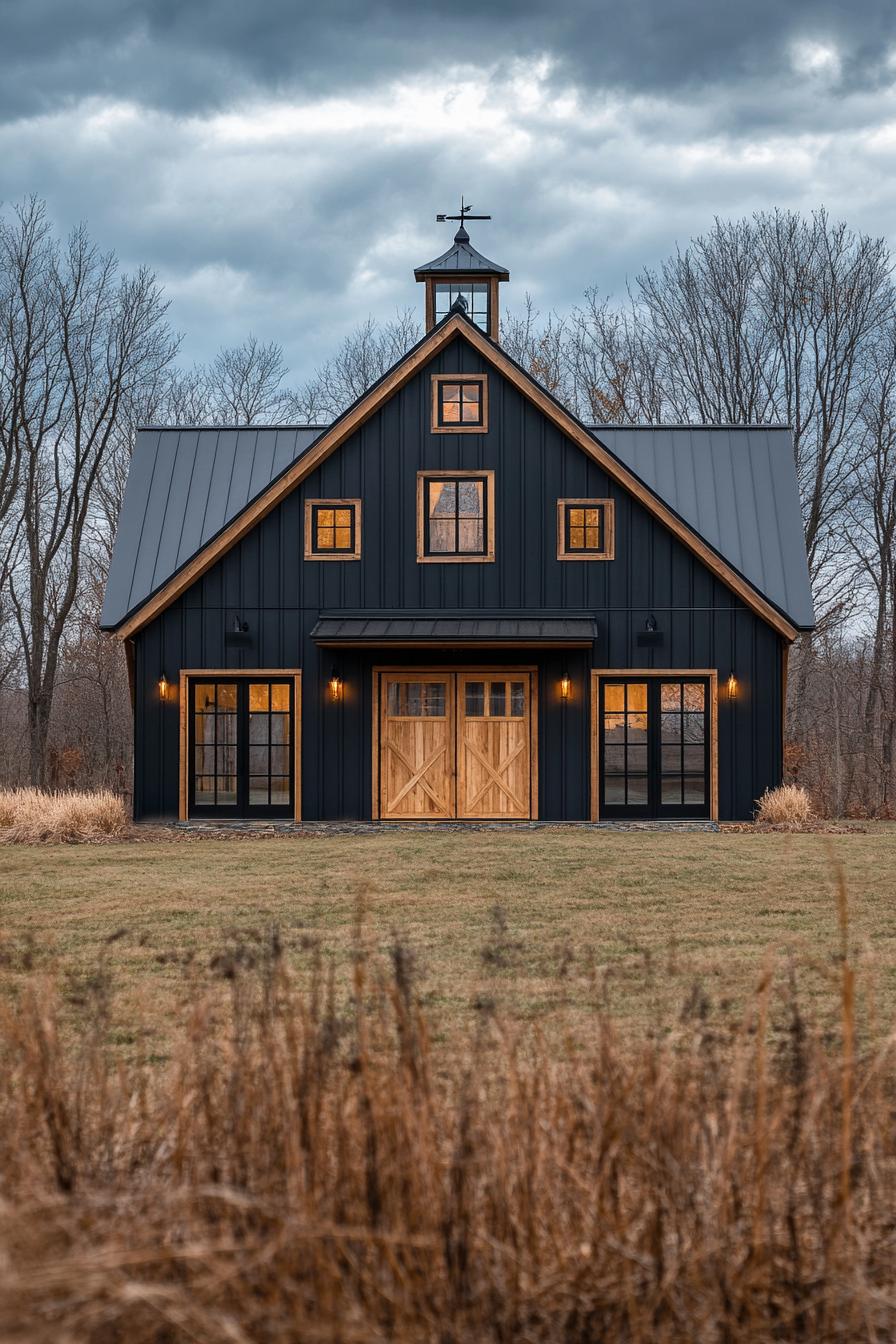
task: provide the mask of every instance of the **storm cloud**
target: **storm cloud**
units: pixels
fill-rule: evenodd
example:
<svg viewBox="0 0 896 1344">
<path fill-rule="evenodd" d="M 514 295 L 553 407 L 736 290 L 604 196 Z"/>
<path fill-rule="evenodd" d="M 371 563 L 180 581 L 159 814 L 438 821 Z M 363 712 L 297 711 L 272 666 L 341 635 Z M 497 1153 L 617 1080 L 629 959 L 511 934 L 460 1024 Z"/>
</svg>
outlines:
<svg viewBox="0 0 896 1344">
<path fill-rule="evenodd" d="M 282 341 L 297 379 L 308 373 L 356 321 L 420 303 L 411 269 L 446 247 L 451 233 L 433 215 L 456 207 L 461 192 L 495 219 L 473 232 L 474 242 L 511 270 L 510 304 L 530 292 L 541 309 L 568 307 L 590 283 L 609 293 L 622 293 L 627 277 L 723 217 L 779 205 L 808 210 L 822 204 L 860 230 L 892 237 L 896 191 L 896 27 L 891 4 L 747 3 L 540 3 L 366 4 L 339 0 L 317 9 L 277 4 L 19 1 L 0 5 L 0 199 L 44 195 L 61 229 L 85 218 L 102 245 L 115 248 L 126 265 L 151 264 L 166 285 L 187 358 L 203 358 L 249 331 Z"/>
</svg>

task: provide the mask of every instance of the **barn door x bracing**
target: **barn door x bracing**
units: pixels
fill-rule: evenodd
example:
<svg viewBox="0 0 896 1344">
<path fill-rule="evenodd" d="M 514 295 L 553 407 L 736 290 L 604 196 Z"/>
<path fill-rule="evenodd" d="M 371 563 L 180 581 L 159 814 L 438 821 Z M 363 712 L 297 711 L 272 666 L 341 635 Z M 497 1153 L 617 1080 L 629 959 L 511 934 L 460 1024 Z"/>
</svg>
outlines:
<svg viewBox="0 0 896 1344">
<path fill-rule="evenodd" d="M 379 694 L 379 816 L 385 820 L 419 820 L 482 819 L 527 820 L 533 815 L 533 673 L 514 670 L 500 671 L 382 673 Z"/>
</svg>

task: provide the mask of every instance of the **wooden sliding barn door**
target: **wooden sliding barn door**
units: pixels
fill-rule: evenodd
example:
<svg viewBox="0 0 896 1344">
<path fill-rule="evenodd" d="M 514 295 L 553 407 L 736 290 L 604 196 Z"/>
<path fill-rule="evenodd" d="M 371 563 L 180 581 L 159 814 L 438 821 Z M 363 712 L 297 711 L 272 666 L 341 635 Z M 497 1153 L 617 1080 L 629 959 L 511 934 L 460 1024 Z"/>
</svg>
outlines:
<svg viewBox="0 0 896 1344">
<path fill-rule="evenodd" d="M 381 695 L 380 748 L 380 816 L 386 820 L 439 820 L 452 818 L 455 813 L 454 778 L 454 677 L 450 674 L 392 674 L 383 676 Z"/>
<path fill-rule="evenodd" d="M 458 744 L 457 749 L 457 814 L 459 818 L 526 819 L 530 818 L 531 744 L 530 707 L 531 678 L 529 673 L 489 674 L 472 673 L 457 675 Z"/>
</svg>

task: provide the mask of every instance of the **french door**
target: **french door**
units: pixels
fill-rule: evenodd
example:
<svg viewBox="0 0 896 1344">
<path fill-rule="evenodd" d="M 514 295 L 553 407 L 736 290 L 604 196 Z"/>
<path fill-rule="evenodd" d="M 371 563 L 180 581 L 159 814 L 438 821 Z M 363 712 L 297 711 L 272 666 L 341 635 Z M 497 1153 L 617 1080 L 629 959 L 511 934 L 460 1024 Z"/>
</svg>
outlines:
<svg viewBox="0 0 896 1344">
<path fill-rule="evenodd" d="M 295 686 L 293 677 L 220 676 L 190 676 L 187 684 L 189 701 L 187 774 L 189 815 L 196 818 L 292 818 L 295 814 Z"/>
<path fill-rule="evenodd" d="M 481 819 L 524 820 L 532 817 L 533 775 L 533 673 L 514 669 L 497 671 L 380 673 L 379 695 L 379 816 L 385 820 L 416 819 L 420 820 Z"/>
<path fill-rule="evenodd" d="M 683 675 L 612 677 L 599 679 L 598 725 L 600 816 L 654 819 L 700 818 L 712 815 L 711 776 L 712 749 L 711 678 Z"/>
</svg>

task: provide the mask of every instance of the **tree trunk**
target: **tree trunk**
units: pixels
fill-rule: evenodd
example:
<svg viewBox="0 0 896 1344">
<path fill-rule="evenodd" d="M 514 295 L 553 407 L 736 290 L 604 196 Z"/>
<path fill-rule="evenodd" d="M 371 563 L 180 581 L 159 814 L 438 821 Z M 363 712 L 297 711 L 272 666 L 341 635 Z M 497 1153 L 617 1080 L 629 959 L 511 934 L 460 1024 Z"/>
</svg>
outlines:
<svg viewBox="0 0 896 1344">
<path fill-rule="evenodd" d="M 36 697 L 29 696 L 28 715 L 29 739 L 29 781 L 35 788 L 46 788 L 47 750 L 50 716 L 50 699 L 45 695 L 41 694 Z"/>
</svg>

